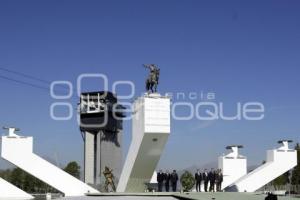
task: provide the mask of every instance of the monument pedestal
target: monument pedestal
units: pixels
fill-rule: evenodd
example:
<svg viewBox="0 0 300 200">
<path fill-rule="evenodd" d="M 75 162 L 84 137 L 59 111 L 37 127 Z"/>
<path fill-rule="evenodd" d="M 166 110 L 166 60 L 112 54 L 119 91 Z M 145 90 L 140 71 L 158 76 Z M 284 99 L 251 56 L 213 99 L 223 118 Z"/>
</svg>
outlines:
<svg viewBox="0 0 300 200">
<path fill-rule="evenodd" d="M 135 100 L 133 107 L 134 109 L 132 119 L 132 140 L 124 166 L 122 171 L 117 189 L 117 192 L 144 192 L 146 188 L 146 184 L 149 183 L 155 170 L 170 133 L 170 98 L 162 96 L 159 94 L 156 93 L 152 94 L 147 94 Z"/>
<path fill-rule="evenodd" d="M 288 143 L 292 141 L 287 140 L 283 140 L 278 142 L 283 146 L 272 150 L 268 150 L 267 153 L 266 163 L 260 166 L 239 179 L 227 188 L 224 189 L 228 191 L 241 192 L 254 192 L 268 183 L 272 181 L 283 174 L 292 169 L 297 165 L 297 151 L 293 149 L 290 149 Z"/>
<path fill-rule="evenodd" d="M 229 154 L 222 156 L 219 157 L 218 162 L 218 168 L 222 170 L 223 176 L 222 190 L 236 181 L 243 176 L 247 174 L 247 158 L 239 154 L 238 149 L 242 146 L 238 145 L 233 145 L 231 146 L 225 147 L 231 151 Z"/>
</svg>

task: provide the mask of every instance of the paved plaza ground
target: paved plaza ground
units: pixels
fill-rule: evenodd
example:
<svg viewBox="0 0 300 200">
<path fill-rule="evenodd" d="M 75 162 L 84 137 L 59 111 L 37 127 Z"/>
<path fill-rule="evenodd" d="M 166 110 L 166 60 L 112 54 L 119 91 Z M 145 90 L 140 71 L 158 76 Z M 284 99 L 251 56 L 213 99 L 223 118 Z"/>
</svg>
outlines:
<svg viewBox="0 0 300 200">
<path fill-rule="evenodd" d="M 106 194 L 92 195 L 84 197 L 75 197 L 63 198 L 63 200 L 174 200 L 178 199 L 187 200 L 189 199 L 194 200 L 264 200 L 266 196 L 262 194 L 246 193 L 183 193 L 185 194 L 177 193 L 147 193 L 139 194 L 135 193 L 132 193 L 128 194 Z M 287 196 L 278 196 L 278 200 L 300 200 L 300 198 L 293 197 Z"/>
<path fill-rule="evenodd" d="M 178 196 L 185 197 L 195 200 L 213 200 L 211 199 L 220 200 L 264 200 L 266 196 L 266 195 L 261 194 L 247 193 L 226 193 L 223 192 L 219 193 L 192 193 L 181 195 Z M 287 196 L 278 196 L 278 200 L 300 200 L 300 198 L 291 197 Z"/>
</svg>

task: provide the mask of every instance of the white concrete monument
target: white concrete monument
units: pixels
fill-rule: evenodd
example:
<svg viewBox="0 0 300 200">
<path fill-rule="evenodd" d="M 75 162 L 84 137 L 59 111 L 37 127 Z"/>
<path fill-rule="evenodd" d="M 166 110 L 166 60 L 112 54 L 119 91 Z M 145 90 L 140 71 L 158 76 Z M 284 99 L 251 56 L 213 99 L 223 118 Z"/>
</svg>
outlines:
<svg viewBox="0 0 300 200">
<path fill-rule="evenodd" d="M 132 125 L 132 140 L 124 166 L 122 171 L 117 189 L 117 192 L 144 192 L 146 188 L 145 184 L 149 183 L 153 175 L 170 133 L 170 98 L 156 93 L 147 94 L 135 100 L 133 108 Z"/>
<path fill-rule="evenodd" d="M 17 199 L 22 200 L 33 199 L 35 198 L 31 195 L 23 191 L 5 180 L 1 178 L 0 179 L 0 200 L 19 200 Z"/>
<path fill-rule="evenodd" d="M 218 168 L 222 170 L 223 176 L 223 181 L 221 190 L 225 188 L 236 181 L 241 177 L 247 174 L 247 159 L 246 157 L 239 154 L 238 149 L 243 147 L 240 145 L 230 145 L 232 146 L 227 146 L 226 149 L 230 150 L 230 153 L 226 155 L 222 156 L 219 157 L 218 162 Z"/>
<path fill-rule="evenodd" d="M 65 194 L 65 196 L 82 196 L 88 193 L 98 193 L 98 191 L 74 177 L 52 164 L 33 153 L 33 137 L 28 137 L 20 136 L 14 133 L 15 128 L 9 128 L 9 136 L 2 136 L 1 141 L 1 156 L 6 160 L 20 168 L 44 182 Z"/>
<path fill-rule="evenodd" d="M 284 140 L 277 142 L 283 146 L 276 149 L 270 150 L 267 151 L 267 156 L 266 163 L 244 176 L 236 181 L 226 189 L 227 191 L 250 192 L 254 192 L 265 185 L 281 175 L 295 167 L 297 164 L 297 151 L 289 148 L 288 143 L 292 141 L 289 140 Z"/>
</svg>

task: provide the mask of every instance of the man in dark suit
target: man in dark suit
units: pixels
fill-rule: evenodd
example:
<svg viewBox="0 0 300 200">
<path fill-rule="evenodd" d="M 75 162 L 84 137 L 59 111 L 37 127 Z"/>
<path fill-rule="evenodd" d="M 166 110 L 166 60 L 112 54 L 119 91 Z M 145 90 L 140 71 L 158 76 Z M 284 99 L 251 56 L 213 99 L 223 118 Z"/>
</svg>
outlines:
<svg viewBox="0 0 300 200">
<path fill-rule="evenodd" d="M 212 192 L 214 192 L 215 184 L 216 173 L 213 168 L 212 168 L 208 175 L 209 179 L 210 185 L 209 191 Z"/>
<path fill-rule="evenodd" d="M 171 180 L 172 190 L 174 192 L 176 192 L 177 189 L 178 175 L 176 172 L 176 170 L 173 170 L 172 174 L 171 175 L 170 182 Z"/>
<path fill-rule="evenodd" d="M 169 192 L 170 181 L 171 175 L 167 169 L 166 172 L 164 175 L 165 187 L 165 191 L 168 192 Z"/>
<path fill-rule="evenodd" d="M 158 192 L 162 192 L 163 181 L 164 179 L 164 175 L 162 171 L 163 170 L 159 170 L 159 172 L 157 174 L 158 190 Z"/>
<path fill-rule="evenodd" d="M 195 174 L 196 187 L 196 191 L 199 192 L 201 192 L 201 185 L 202 179 L 202 175 L 199 169 L 198 169 L 196 173 Z"/>
<path fill-rule="evenodd" d="M 219 192 L 221 192 L 222 184 L 223 180 L 223 176 L 222 171 L 221 169 L 218 169 L 216 175 L 216 188 L 218 189 L 215 189 Z"/>
<path fill-rule="evenodd" d="M 202 177 L 204 181 L 204 191 L 207 192 L 208 190 L 207 191 L 208 187 L 209 178 L 208 174 L 207 169 L 205 169 L 202 175 Z"/>
</svg>

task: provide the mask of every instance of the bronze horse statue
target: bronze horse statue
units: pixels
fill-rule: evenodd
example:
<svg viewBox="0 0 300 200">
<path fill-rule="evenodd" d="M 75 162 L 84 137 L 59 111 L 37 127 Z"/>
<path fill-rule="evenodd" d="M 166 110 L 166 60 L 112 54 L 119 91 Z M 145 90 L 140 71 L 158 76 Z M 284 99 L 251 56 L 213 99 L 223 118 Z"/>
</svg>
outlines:
<svg viewBox="0 0 300 200">
<path fill-rule="evenodd" d="M 150 74 L 146 81 L 146 89 L 149 94 L 151 90 L 152 93 L 156 93 L 157 91 L 157 87 L 159 83 L 159 81 L 160 69 L 154 64 L 150 64 L 148 65 L 144 65 L 144 67 L 150 69 Z"/>
</svg>

